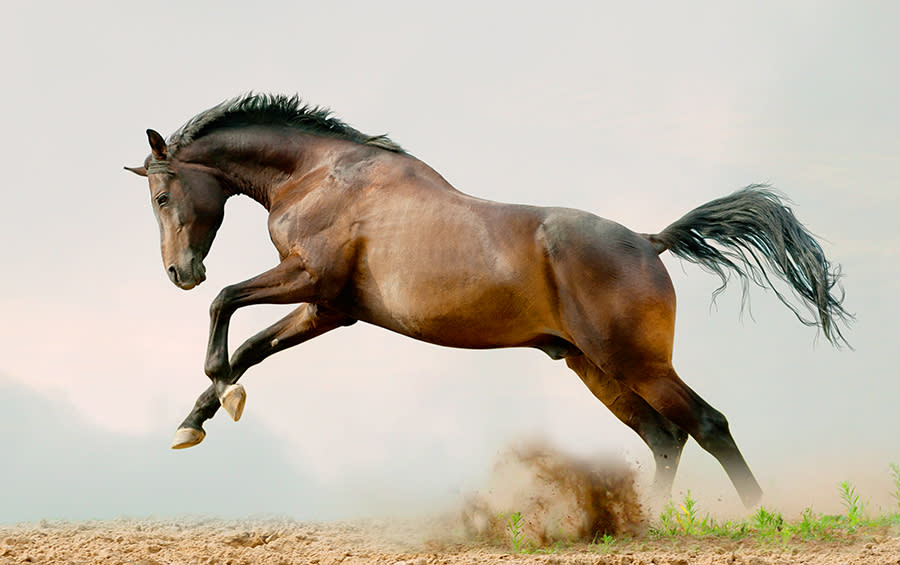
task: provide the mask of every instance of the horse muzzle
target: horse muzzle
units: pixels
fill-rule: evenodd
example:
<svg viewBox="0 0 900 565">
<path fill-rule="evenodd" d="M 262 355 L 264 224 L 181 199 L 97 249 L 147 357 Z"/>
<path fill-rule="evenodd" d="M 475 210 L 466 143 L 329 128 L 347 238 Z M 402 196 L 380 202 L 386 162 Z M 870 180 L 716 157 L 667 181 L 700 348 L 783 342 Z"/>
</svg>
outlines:
<svg viewBox="0 0 900 565">
<path fill-rule="evenodd" d="M 174 264 L 168 266 L 167 273 L 172 283 L 184 290 L 189 290 L 200 284 L 206 279 L 205 266 L 201 260 L 191 259 L 187 267 L 181 266 Z"/>
</svg>

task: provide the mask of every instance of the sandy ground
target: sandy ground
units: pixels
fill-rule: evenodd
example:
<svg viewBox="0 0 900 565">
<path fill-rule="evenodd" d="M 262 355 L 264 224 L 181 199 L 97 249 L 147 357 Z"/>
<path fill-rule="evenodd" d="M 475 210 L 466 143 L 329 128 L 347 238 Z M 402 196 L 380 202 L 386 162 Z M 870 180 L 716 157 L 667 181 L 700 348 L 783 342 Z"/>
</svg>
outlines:
<svg viewBox="0 0 900 565">
<path fill-rule="evenodd" d="M 186 519 L 182 520 L 125 520 L 75 523 L 47 522 L 0 527 L 0 564 L 39 563 L 79 564 L 86 563 L 149 565 L 182 564 L 345 564 L 368 563 L 401 564 L 525 563 L 568 564 L 744 564 L 753 565 L 799 563 L 844 564 L 900 564 L 900 539 L 896 532 L 849 541 L 811 542 L 765 547 L 752 540 L 738 542 L 699 540 L 684 538 L 675 541 L 641 538 L 605 552 L 597 545 L 576 545 L 549 553 L 513 554 L 499 545 L 453 540 L 454 532 L 440 532 L 435 524 L 425 528 L 421 522 L 302 523 L 282 520 L 229 521 Z"/>
<path fill-rule="evenodd" d="M 236 521 L 212 519 L 124 520 L 89 522 L 41 522 L 0 527 L 0 565 L 25 563 L 166 565 L 173 564 L 335 564 L 376 563 L 408 565 L 482 563 L 518 563 L 635 565 L 740 564 L 754 565 L 800 563 L 819 564 L 900 564 L 900 528 L 858 535 L 835 541 L 761 544 L 753 539 L 738 541 L 688 538 L 654 539 L 647 535 L 648 515 L 635 484 L 635 470 L 620 461 L 578 459 L 544 445 L 527 445 L 509 450 L 497 460 L 490 483 L 445 515 L 417 519 L 319 523 L 305 523 L 282 518 Z M 546 548 L 532 553 L 511 552 L 509 525 L 512 509 L 521 517 L 516 528 L 526 547 Z M 591 542 L 606 533 L 620 540 L 608 547 Z"/>
</svg>

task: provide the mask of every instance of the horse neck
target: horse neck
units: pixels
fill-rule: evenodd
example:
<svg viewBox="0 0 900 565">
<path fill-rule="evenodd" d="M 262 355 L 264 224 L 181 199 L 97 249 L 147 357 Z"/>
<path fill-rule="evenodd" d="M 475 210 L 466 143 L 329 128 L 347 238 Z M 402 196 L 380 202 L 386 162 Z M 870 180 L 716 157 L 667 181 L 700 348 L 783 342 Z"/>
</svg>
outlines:
<svg viewBox="0 0 900 565">
<path fill-rule="evenodd" d="M 239 163 L 223 164 L 219 169 L 226 180 L 222 183 L 223 189 L 228 197 L 238 194 L 242 194 L 251 198 L 269 210 L 271 205 L 273 188 L 275 183 L 271 182 L 271 177 L 263 167 L 251 164 L 246 166 Z"/>
<path fill-rule="evenodd" d="M 269 210 L 274 194 L 287 179 L 303 173 L 304 165 L 309 166 L 308 151 L 304 144 L 300 144 L 294 139 L 285 138 L 282 132 L 272 133 L 256 130 L 245 132 L 216 132 L 198 140 L 183 149 L 183 155 L 179 152 L 178 159 L 212 169 L 227 197 L 237 194 L 245 194 Z"/>
</svg>

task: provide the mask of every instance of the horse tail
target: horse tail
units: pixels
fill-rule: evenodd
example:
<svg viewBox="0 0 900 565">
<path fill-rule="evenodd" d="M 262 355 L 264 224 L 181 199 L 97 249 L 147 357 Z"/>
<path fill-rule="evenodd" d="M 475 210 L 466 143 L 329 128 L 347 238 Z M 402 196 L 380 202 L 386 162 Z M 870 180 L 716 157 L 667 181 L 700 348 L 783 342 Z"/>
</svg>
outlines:
<svg viewBox="0 0 900 565">
<path fill-rule="evenodd" d="M 840 267 L 829 262 L 817 240 L 797 219 L 783 197 L 766 185 L 750 185 L 729 195 L 704 204 L 689 212 L 656 235 L 645 235 L 659 254 L 668 249 L 678 257 L 697 264 L 720 277 L 723 283 L 714 293 L 714 297 L 723 291 L 729 279 L 726 267 L 737 274 L 741 280 L 744 305 L 748 296 L 748 281 L 772 290 L 804 325 L 820 327 L 826 337 L 834 346 L 849 345 L 841 331 L 841 325 L 846 326 L 854 317 L 843 307 L 844 291 L 838 282 L 841 277 Z M 773 285 L 765 268 L 766 264 L 778 277 L 788 284 L 799 297 L 811 316 L 806 316 Z"/>
</svg>

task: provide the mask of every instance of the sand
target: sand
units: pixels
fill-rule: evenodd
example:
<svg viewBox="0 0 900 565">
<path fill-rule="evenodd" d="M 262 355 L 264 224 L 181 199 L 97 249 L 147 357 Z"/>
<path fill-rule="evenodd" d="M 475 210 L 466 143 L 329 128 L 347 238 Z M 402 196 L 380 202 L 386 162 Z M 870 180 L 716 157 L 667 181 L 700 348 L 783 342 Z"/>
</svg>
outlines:
<svg viewBox="0 0 900 565">
<path fill-rule="evenodd" d="M 189 564 L 359 564 L 363 563 L 404 564 L 522 563 L 622 565 L 627 564 L 741 564 L 754 565 L 795 563 L 848 564 L 900 564 L 900 537 L 889 534 L 851 541 L 807 542 L 785 547 L 765 547 L 752 540 L 736 542 L 682 538 L 675 541 L 639 539 L 604 553 L 598 545 L 577 545 L 545 554 L 514 554 L 504 547 L 485 543 L 454 541 L 452 531 L 442 540 L 440 533 L 432 530 L 433 538 L 423 537 L 421 521 L 396 522 L 306 523 L 272 519 L 245 521 L 183 519 L 179 520 L 123 520 L 73 523 L 53 522 L 0 526 L 0 564 L 39 563 L 79 564 L 86 563 L 147 565 Z"/>
<path fill-rule="evenodd" d="M 483 563 L 520 563 L 630 565 L 744 564 L 751 565 L 802 563 L 817 564 L 900 564 L 900 527 L 849 535 L 833 541 L 760 542 L 751 538 L 740 541 L 686 537 L 655 539 L 647 533 L 650 523 L 635 484 L 635 470 L 621 461 L 579 459 L 538 443 L 507 450 L 496 462 L 490 484 L 461 502 L 457 511 L 415 519 L 388 519 L 346 522 L 313 523 L 284 519 L 221 520 L 216 518 L 134 519 L 88 522 L 42 522 L 0 526 L 0 565 L 25 563 L 139 565 L 200 564 L 246 565 L 257 564 L 337 564 L 376 563 L 404 565 Z M 512 508 L 519 514 L 520 551 L 513 551 L 509 526 Z M 605 533 L 618 540 L 609 546 L 594 542 Z"/>
</svg>

